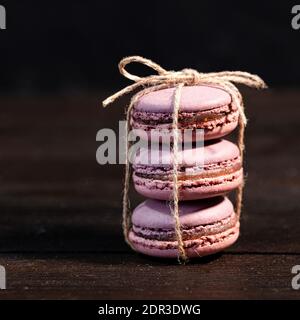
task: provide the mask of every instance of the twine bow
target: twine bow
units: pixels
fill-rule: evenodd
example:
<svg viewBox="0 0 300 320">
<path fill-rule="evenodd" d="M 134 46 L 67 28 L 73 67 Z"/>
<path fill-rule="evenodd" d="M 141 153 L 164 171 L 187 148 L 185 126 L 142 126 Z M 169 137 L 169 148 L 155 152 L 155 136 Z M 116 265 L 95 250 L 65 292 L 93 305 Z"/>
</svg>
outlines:
<svg viewBox="0 0 300 320">
<path fill-rule="evenodd" d="M 143 89 L 132 97 L 126 114 L 127 124 L 127 134 L 129 131 L 131 110 L 137 101 L 145 94 L 162 89 L 172 87 L 176 87 L 173 104 L 173 121 L 172 125 L 173 133 L 173 150 L 174 154 L 173 169 L 173 196 L 171 208 L 174 217 L 175 227 L 175 232 L 178 245 L 179 261 L 186 262 L 187 258 L 182 237 L 179 216 L 179 208 L 178 204 L 179 200 L 179 191 L 177 169 L 178 165 L 177 156 L 178 150 L 177 146 L 178 140 L 178 116 L 180 105 L 181 92 L 183 87 L 203 84 L 220 87 L 229 93 L 232 101 L 232 105 L 236 106 L 239 112 L 239 127 L 238 144 L 240 151 L 242 160 L 243 160 L 244 142 L 244 130 L 247 123 L 242 97 L 235 84 L 243 84 L 249 87 L 257 89 L 267 88 L 266 84 L 259 76 L 251 74 L 247 72 L 235 71 L 229 71 L 205 73 L 201 73 L 193 69 L 184 69 L 180 71 L 167 71 L 159 65 L 148 59 L 138 56 L 130 56 L 122 59 L 119 63 L 119 71 L 125 77 L 135 82 L 134 84 L 128 86 L 109 97 L 102 102 L 104 108 L 124 95 L 143 87 Z M 123 197 L 123 230 L 126 241 L 131 246 L 128 236 L 131 223 L 131 219 L 129 197 L 130 166 L 128 156 L 128 152 L 130 145 L 127 138 L 125 177 Z M 145 77 L 140 77 L 130 73 L 124 68 L 131 63 L 139 63 L 148 66 L 158 73 Z M 236 209 L 238 220 L 240 216 L 242 203 L 243 184 L 237 189 L 236 202 Z"/>
</svg>

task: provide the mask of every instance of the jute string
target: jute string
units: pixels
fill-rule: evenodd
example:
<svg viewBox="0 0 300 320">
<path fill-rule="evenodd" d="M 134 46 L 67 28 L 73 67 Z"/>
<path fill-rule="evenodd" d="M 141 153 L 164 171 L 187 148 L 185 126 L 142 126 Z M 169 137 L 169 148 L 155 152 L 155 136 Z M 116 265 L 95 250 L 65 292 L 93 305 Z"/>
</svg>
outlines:
<svg viewBox="0 0 300 320">
<path fill-rule="evenodd" d="M 131 212 L 130 207 L 129 192 L 131 169 L 128 152 L 130 148 L 130 143 L 128 136 L 130 129 L 130 120 L 132 108 L 142 96 L 154 91 L 172 87 L 176 87 L 173 102 L 173 120 L 172 124 L 173 138 L 173 188 L 172 199 L 170 206 L 174 219 L 176 240 L 178 244 L 178 258 L 179 262 L 185 263 L 187 258 L 182 237 L 182 233 L 179 215 L 179 192 L 180 186 L 178 180 L 178 115 L 180 107 L 181 94 L 183 86 L 192 86 L 201 84 L 219 87 L 228 92 L 231 97 L 232 103 L 239 110 L 239 120 L 238 145 L 241 157 L 241 161 L 243 161 L 244 145 L 244 132 L 247 121 L 244 110 L 243 100 L 241 95 L 235 84 L 242 84 L 255 89 L 262 89 L 267 87 L 263 80 L 258 76 L 246 72 L 236 71 L 230 71 L 207 73 L 201 73 L 193 69 L 184 69 L 181 71 L 168 71 L 152 61 L 148 59 L 138 56 L 131 56 L 121 60 L 119 64 L 119 71 L 125 77 L 135 82 L 114 94 L 103 101 L 103 107 L 107 106 L 119 98 L 140 88 L 143 89 L 132 97 L 131 101 L 126 113 L 126 122 L 127 126 L 125 176 L 123 194 L 123 230 L 125 239 L 128 244 L 132 246 L 128 238 L 131 225 Z M 139 63 L 148 66 L 157 72 L 157 74 L 144 77 L 139 77 L 128 72 L 125 68 L 129 63 Z M 236 197 L 236 209 L 237 219 L 239 219 L 241 214 L 244 183 L 237 188 Z"/>
</svg>

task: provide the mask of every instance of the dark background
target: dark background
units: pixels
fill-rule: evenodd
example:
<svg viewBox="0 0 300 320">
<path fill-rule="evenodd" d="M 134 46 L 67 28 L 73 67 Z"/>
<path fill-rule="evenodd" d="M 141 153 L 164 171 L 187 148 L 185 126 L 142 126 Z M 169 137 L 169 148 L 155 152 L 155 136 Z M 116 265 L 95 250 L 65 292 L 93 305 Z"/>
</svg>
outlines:
<svg viewBox="0 0 300 320">
<path fill-rule="evenodd" d="M 20 1 L 10 0 L 0 2 L 7 8 L 7 30 L 0 32 L 0 46 L 1 68 L 0 92 L 23 93 L 98 90 L 104 88 L 119 88 L 127 83 L 119 77 L 116 64 L 123 56 L 134 55 L 142 55 L 157 62 L 167 69 L 181 69 L 187 67 L 192 67 L 204 72 L 226 70 L 246 70 L 260 75 L 272 86 L 297 86 L 300 81 L 299 61 L 300 49 L 300 32 L 291 28 L 291 8 L 298 2 L 282 1 L 148 1 L 76 1 Z"/>
<path fill-rule="evenodd" d="M 300 262 L 299 220 L 300 204 L 300 150 L 299 146 L 300 102 L 300 31 L 291 28 L 291 9 L 298 1 L 213 1 L 209 0 L 159 1 L 52 1 L 0 0 L 7 10 L 7 30 L 0 31 L 0 262 L 7 269 L 7 292 L 0 294 L 0 298 L 89 298 L 224 299 L 299 299 L 299 292 L 291 288 L 291 268 Z M 182 273 L 176 262 L 153 259 L 134 253 L 124 242 L 121 225 L 123 177 L 124 165 L 99 165 L 95 159 L 96 151 L 101 142 L 96 142 L 96 132 L 102 128 L 118 129 L 118 120 L 124 119 L 124 108 L 129 102 L 129 96 L 121 99 L 107 109 L 101 108 L 101 100 L 132 82 L 119 75 L 117 64 L 121 58 L 132 54 L 145 56 L 162 65 L 165 69 L 178 70 L 191 67 L 204 72 L 227 70 L 242 70 L 259 74 L 271 88 L 261 91 L 249 90 L 239 85 L 244 98 L 247 116 L 245 166 L 246 184 L 241 221 L 241 235 L 236 244 L 221 254 L 188 264 Z M 144 199 L 131 189 L 129 193 L 133 208 Z M 135 65 L 129 70 L 145 75 L 151 73 L 147 68 Z M 236 142 L 234 134 L 227 138 Z"/>
</svg>

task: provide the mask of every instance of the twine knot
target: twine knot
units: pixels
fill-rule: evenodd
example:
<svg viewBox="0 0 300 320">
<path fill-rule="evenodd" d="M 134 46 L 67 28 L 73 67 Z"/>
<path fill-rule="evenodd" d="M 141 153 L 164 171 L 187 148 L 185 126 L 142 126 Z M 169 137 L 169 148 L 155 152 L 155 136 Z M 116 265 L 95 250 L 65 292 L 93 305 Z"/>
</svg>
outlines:
<svg viewBox="0 0 300 320">
<path fill-rule="evenodd" d="M 198 71 L 194 69 L 187 68 L 182 70 L 182 74 L 186 76 L 191 79 L 188 81 L 188 85 L 194 85 L 200 83 L 202 79 L 204 74 L 203 73 L 199 73 Z"/>
<path fill-rule="evenodd" d="M 141 87 L 145 87 L 151 89 L 148 91 L 143 89 L 143 93 L 145 93 L 181 84 L 186 85 L 190 85 L 205 84 L 215 86 L 219 86 L 229 93 L 232 99 L 232 103 L 238 108 L 241 119 L 246 126 L 247 120 L 244 112 L 244 108 L 241 95 L 234 83 L 243 84 L 250 87 L 258 89 L 267 88 L 265 82 L 258 76 L 246 72 L 236 71 L 230 71 L 206 73 L 200 73 L 193 69 L 184 69 L 181 71 L 168 71 L 166 70 L 156 63 L 148 59 L 138 56 L 130 56 L 122 59 L 119 64 L 119 72 L 125 77 L 135 82 L 134 84 L 128 86 L 109 97 L 102 102 L 103 108 L 112 103 L 117 99 L 124 95 L 129 93 Z M 140 77 L 130 73 L 126 70 L 126 66 L 132 63 L 139 63 L 147 66 L 157 72 L 156 74 L 145 77 Z M 136 102 L 136 97 L 134 97 Z"/>
</svg>

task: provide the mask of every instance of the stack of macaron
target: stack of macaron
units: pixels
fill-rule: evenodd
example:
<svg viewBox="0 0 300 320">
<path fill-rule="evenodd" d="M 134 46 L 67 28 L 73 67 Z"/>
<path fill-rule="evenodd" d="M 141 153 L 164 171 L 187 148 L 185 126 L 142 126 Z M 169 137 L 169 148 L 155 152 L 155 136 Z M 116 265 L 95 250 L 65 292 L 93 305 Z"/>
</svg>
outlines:
<svg viewBox="0 0 300 320">
<path fill-rule="evenodd" d="M 178 151 L 178 158 L 182 160 L 177 170 L 179 186 L 179 217 L 183 243 L 186 254 L 189 258 L 203 256 L 215 253 L 228 247 L 235 242 L 239 234 L 239 221 L 232 204 L 226 195 L 243 183 L 243 168 L 239 149 L 235 144 L 222 138 L 234 130 L 238 124 L 239 112 L 232 103 L 230 95 L 221 88 L 207 85 L 183 86 L 178 117 L 178 128 L 182 131 L 189 129 L 193 132 L 202 129 L 204 142 L 198 146 L 195 142 L 197 135 L 191 134 L 192 141 L 191 148 L 184 148 Z M 154 140 L 161 150 L 153 156 L 158 158 L 149 162 L 149 154 L 154 150 L 146 149 L 140 149 L 133 162 L 133 180 L 136 191 L 148 199 L 137 207 L 132 213 L 132 225 L 129 235 L 129 239 L 134 249 L 147 255 L 170 258 L 178 258 L 178 245 L 175 234 L 175 225 L 170 206 L 173 193 L 173 161 L 174 155 L 171 149 L 161 147 L 161 133 L 172 136 L 173 107 L 174 87 L 148 93 L 142 96 L 135 104 L 131 113 L 131 128 L 145 130 L 149 139 Z"/>
</svg>

